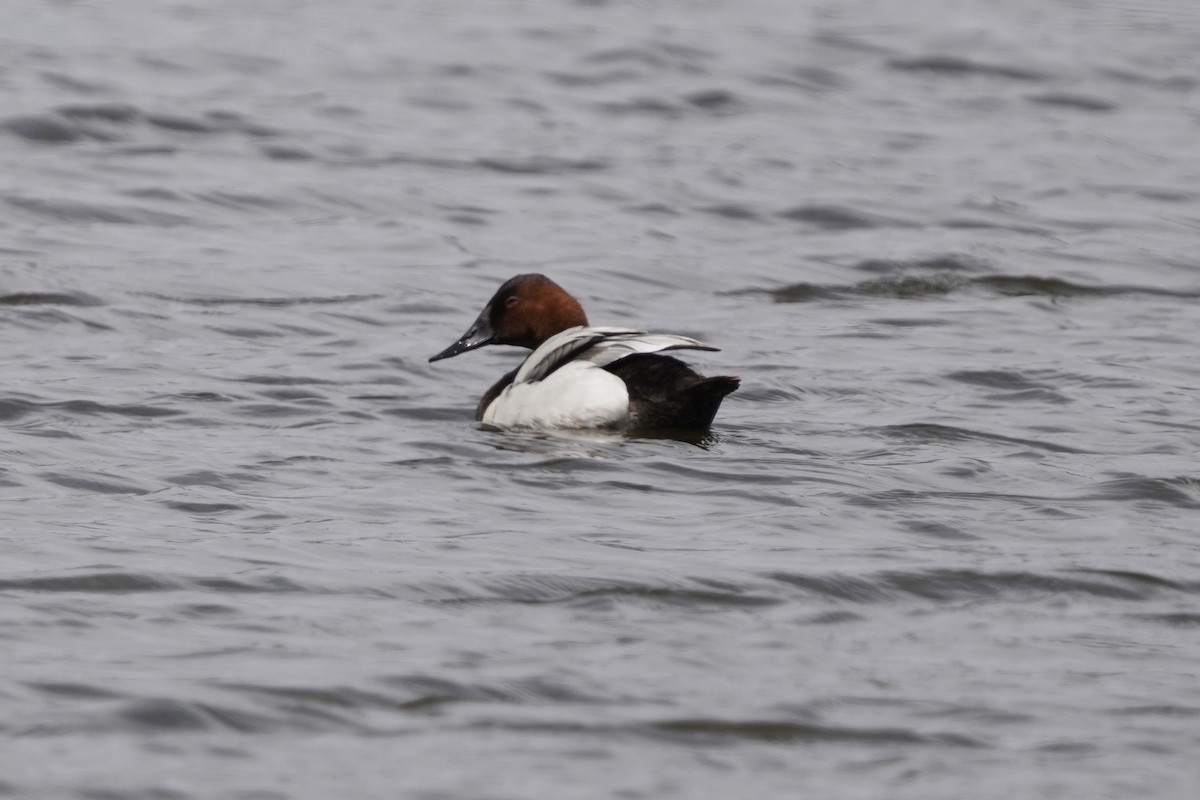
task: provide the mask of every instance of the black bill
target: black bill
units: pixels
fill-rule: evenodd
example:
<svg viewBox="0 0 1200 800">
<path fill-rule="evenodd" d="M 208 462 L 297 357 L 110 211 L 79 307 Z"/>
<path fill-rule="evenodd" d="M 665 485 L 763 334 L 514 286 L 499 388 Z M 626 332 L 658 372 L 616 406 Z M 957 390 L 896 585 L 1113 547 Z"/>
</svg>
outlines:
<svg viewBox="0 0 1200 800">
<path fill-rule="evenodd" d="M 490 322 L 491 305 L 489 304 L 461 338 L 444 350 L 428 359 L 430 363 L 455 356 L 486 345 L 492 342 L 496 338 Z"/>
</svg>

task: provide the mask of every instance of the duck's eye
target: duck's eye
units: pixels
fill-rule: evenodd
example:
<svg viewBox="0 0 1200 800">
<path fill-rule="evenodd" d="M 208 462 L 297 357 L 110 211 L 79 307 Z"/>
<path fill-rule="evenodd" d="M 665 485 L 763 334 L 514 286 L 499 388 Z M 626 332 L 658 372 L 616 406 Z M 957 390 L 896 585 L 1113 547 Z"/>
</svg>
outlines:
<svg viewBox="0 0 1200 800">
<path fill-rule="evenodd" d="M 505 302 L 506 308 L 512 308 L 520 302 L 518 297 L 514 296 L 509 296 Z"/>
</svg>

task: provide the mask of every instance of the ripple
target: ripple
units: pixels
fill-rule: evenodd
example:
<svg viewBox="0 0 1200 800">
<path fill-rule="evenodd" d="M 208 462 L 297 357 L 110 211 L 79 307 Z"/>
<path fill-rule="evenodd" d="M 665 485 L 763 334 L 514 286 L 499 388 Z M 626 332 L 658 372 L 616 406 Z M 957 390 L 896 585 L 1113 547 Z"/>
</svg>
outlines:
<svg viewBox="0 0 1200 800">
<path fill-rule="evenodd" d="M 245 510 L 245 506 L 237 504 L 223 503 L 212 503 L 177 501 L 165 501 L 163 505 L 174 510 L 190 514 L 215 514 L 232 511 Z"/>
<path fill-rule="evenodd" d="M 709 50 L 677 43 L 662 41 L 654 41 L 635 46 L 612 48 L 593 53 L 585 57 L 585 62 L 597 64 L 629 64 L 660 71 L 696 74 L 706 71 L 705 64 L 717 57 Z"/>
<path fill-rule="evenodd" d="M 272 308 L 286 308 L 309 305 L 331 305 L 356 303 L 382 299 L 384 295 L 374 294 L 364 294 L 321 296 L 276 297 L 234 297 L 202 296 L 186 297 L 144 292 L 144 296 L 154 299 L 202 307 L 241 306 Z"/>
<path fill-rule="evenodd" d="M 1189 718 L 1200 717 L 1200 708 L 1189 706 L 1166 704 L 1160 705 L 1132 706 L 1112 709 L 1110 713 L 1114 715 L 1140 717 L 1144 716 L 1155 717 L 1168 717 Z"/>
<path fill-rule="evenodd" d="M 127 705 L 118 715 L 133 728 L 154 731 L 206 730 L 212 727 L 213 720 L 194 704 L 168 699 L 136 701 Z"/>
<path fill-rule="evenodd" d="M 944 523 L 928 520 L 903 520 L 899 523 L 903 528 L 912 532 L 935 539 L 967 541 L 976 540 L 982 537 L 971 534 L 957 527 Z"/>
<path fill-rule="evenodd" d="M 601 699 L 560 682 L 541 678 L 532 678 L 495 684 L 470 683 L 450 680 L 437 676 L 417 674 L 379 677 L 379 682 L 405 695 L 404 704 L 405 708 L 426 707 L 454 702 L 499 702 L 515 704 L 570 703 L 598 703 Z"/>
<path fill-rule="evenodd" d="M 723 89 L 708 89 L 691 93 L 683 97 L 684 101 L 691 106 L 702 109 L 711 113 L 722 114 L 730 113 L 744 108 L 747 104 L 734 92 Z"/>
<path fill-rule="evenodd" d="M 475 159 L 474 164 L 481 168 L 500 173 L 535 175 L 555 175 L 603 171 L 609 168 L 609 164 L 605 161 L 597 159 L 572 159 L 547 156 L 532 156 L 530 157 L 495 157 Z"/>
<path fill-rule="evenodd" d="M 866 259 L 856 263 L 851 267 L 858 271 L 884 275 L 892 275 L 917 271 L 925 271 L 962 273 L 979 272 L 986 268 L 986 262 L 971 256 L 956 254 L 945 254 L 922 259 L 903 260 L 899 259 Z"/>
<path fill-rule="evenodd" d="M 239 683 L 223 684 L 222 688 L 243 694 L 290 715 L 320 715 L 322 710 L 374 712 L 380 710 L 429 713 L 451 704 L 470 703 L 498 703 L 520 705 L 555 703 L 598 703 L 599 699 L 560 682 L 539 678 L 532 678 L 494 685 L 456 681 L 442 677 L 418 674 L 380 677 L 375 681 L 385 687 L 382 691 L 368 690 L 358 686 L 300 687 Z"/>
<path fill-rule="evenodd" d="M 751 81 L 759 85 L 769 87 L 782 87 L 801 91 L 807 94 L 817 95 L 848 88 L 849 81 L 839 73 L 824 67 L 801 65 L 780 73 L 771 73 L 752 77 Z"/>
<path fill-rule="evenodd" d="M 618 69 L 599 70 L 587 73 L 552 72 L 544 74 L 546 78 L 552 82 L 568 88 L 586 88 L 623 83 L 636 80 L 641 77 L 641 73 L 635 70 L 618 68 Z"/>
<path fill-rule="evenodd" d="M 796 303 L 837 298 L 842 296 L 846 293 L 836 288 L 805 282 L 800 282 L 776 289 L 754 289 L 736 290 L 730 294 L 768 294 L 775 302 L 784 303 Z"/>
<path fill-rule="evenodd" d="M 266 374 L 268 375 L 250 375 L 229 379 L 235 382 L 247 383 L 271 386 L 291 386 L 338 385 L 337 381 L 310 376 Z"/>
<path fill-rule="evenodd" d="M 777 598 L 754 593 L 748 589 L 734 586 L 719 589 L 704 581 L 693 581 L 685 583 L 653 585 L 624 580 L 579 577 L 568 575 L 518 575 L 479 584 L 474 590 L 464 591 L 466 587 L 440 586 L 423 587 L 421 591 L 434 595 L 438 602 L 461 604 L 485 603 L 550 604 L 572 604 L 590 607 L 605 607 L 612 604 L 629 604 L 659 607 L 679 606 L 696 608 L 703 607 L 759 607 L 773 605 L 782 602 Z"/>
<path fill-rule="evenodd" d="M 107 700 L 120 698 L 124 695 L 105 688 L 88 684 L 69 682 L 49 682 L 34 681 L 24 684 L 35 690 L 48 695 L 73 700 Z"/>
<path fill-rule="evenodd" d="M 1044 384 L 1033 381 L 1016 372 L 1000 370 L 963 370 L 945 374 L 946 378 L 964 383 L 992 388 L 1023 390 L 1039 388 L 1049 388 Z"/>
<path fill-rule="evenodd" d="M 650 735 L 660 735 L 692 744 L 730 744 L 742 742 L 756 742 L 776 744 L 853 742 L 867 745 L 935 745 L 965 747 L 981 747 L 983 742 L 958 734 L 926 734 L 899 728 L 879 728 L 849 727 L 776 720 L 733 720 L 714 718 L 688 718 L 661 721 L 647 724 L 642 729 Z"/>
<path fill-rule="evenodd" d="M 18 397 L 0 398 L 0 419 L 17 419 L 25 416 L 32 412 L 49 410 L 61 412 L 71 416 L 87 417 L 112 415 L 125 417 L 151 419 L 182 415 L 182 411 L 155 405 L 131 404 L 110 404 L 87 400 L 53 401 L 39 401 Z"/>
<path fill-rule="evenodd" d="M 111 123 L 130 123 L 140 118 L 140 111 L 134 106 L 129 104 L 113 103 L 97 103 L 60 106 L 52 112 L 54 115 L 74 120 L 98 120 Z"/>
<path fill-rule="evenodd" d="M 844 230 L 889 227 L 912 227 L 913 223 L 896 218 L 864 212 L 840 206 L 828 205 L 801 205 L 778 212 L 777 216 L 783 219 L 809 224 L 827 230 Z"/>
<path fill-rule="evenodd" d="M 1024 276 L 992 275 L 974 279 L 973 284 L 990 289 L 1000 295 L 1009 297 L 1036 296 L 1055 298 L 1074 297 L 1107 297 L 1134 294 L 1164 294 L 1180 296 L 1176 293 L 1150 287 L 1108 286 L 1084 285 L 1058 278 L 1038 276 Z M 1192 296 L 1200 296 L 1199 292 Z"/>
<path fill-rule="evenodd" d="M 1170 289 L 1148 286 L 1126 285 L 1085 285 L 1054 277 L 1009 275 L 966 276 L 951 271 L 932 275 L 893 275 L 846 285 L 826 285 L 802 282 L 773 289 L 751 288 L 733 291 L 728 294 L 764 294 L 781 303 L 810 302 L 818 300 L 857 297 L 890 297 L 900 299 L 920 299 L 945 296 L 965 291 L 984 290 L 999 297 L 1041 297 L 1057 299 L 1129 297 L 1138 295 L 1184 299 L 1200 299 L 1200 290 Z"/>
<path fill-rule="evenodd" d="M 385 711 L 422 718 L 442 711 L 446 706 L 464 704 L 548 705 L 601 703 L 605 701 L 555 680 L 538 677 L 505 682 L 494 685 L 456 681 L 441 677 L 413 674 L 377 678 L 378 689 L 342 685 L 320 686 L 296 686 L 233 682 L 214 683 L 215 687 L 255 704 L 260 710 L 249 712 L 224 705 L 155 699 L 127 703 L 119 713 L 125 722 L 134 717 L 135 721 L 148 728 L 184 729 L 230 728 L 244 732 L 289 729 L 299 731 L 346 730 L 357 732 L 381 731 L 367 722 Z"/>
<path fill-rule="evenodd" d="M 184 216 L 137 206 L 91 203 L 73 200 L 55 200 L 15 195 L 7 195 L 0 198 L 6 204 L 36 219 L 73 224 L 98 224 L 145 225 L 164 227 L 190 225 L 192 220 Z"/>
<path fill-rule="evenodd" d="M 1172 628 L 1187 629 L 1200 628 L 1200 613 L 1178 612 L 1172 613 L 1133 615 L 1134 618 L 1167 626 Z"/>
<path fill-rule="evenodd" d="M 106 570 L 70 575 L 6 579 L 0 581 L 0 589 L 45 592 L 124 593 L 145 592 L 168 592 L 195 589 L 234 594 L 291 593 L 321 594 L 324 590 L 311 586 L 303 586 L 282 576 L 267 576 L 254 580 L 223 577 L 191 577 L 112 571 Z"/>
<path fill-rule="evenodd" d="M 699 210 L 705 213 L 735 221 L 761 221 L 763 215 L 746 205 L 734 203 L 726 203 L 699 208 Z"/>
<path fill-rule="evenodd" d="M 1122 68 L 1102 68 L 1099 73 L 1122 83 L 1175 92 L 1190 92 L 1200 85 L 1200 80 L 1189 74 L 1183 74 L 1160 76 Z"/>
<path fill-rule="evenodd" d="M 922 57 L 894 59 L 888 62 L 888 66 L 895 70 L 907 72 L 922 72 L 941 76 L 957 78 L 977 76 L 991 78 L 1001 78 L 1015 81 L 1030 82 L 1047 80 L 1048 75 L 1028 68 L 998 64 L 989 64 L 955 56 L 930 55 Z"/>
<path fill-rule="evenodd" d="M 264 715 L 251 713 L 244 710 L 170 698 L 153 698 L 126 702 L 114 715 L 118 726 L 134 731 L 157 734 L 177 732 L 194 732 L 216 730 L 227 730 L 243 733 L 261 732 L 285 727 L 292 728 L 300 727 L 294 720 L 285 725 Z"/>
<path fill-rule="evenodd" d="M 300 147 L 290 145 L 270 144 L 261 147 L 260 152 L 269 159 L 280 161 L 311 161 L 315 159 L 316 155 L 309 151 Z"/>
<path fill-rule="evenodd" d="M 112 142 L 128 140 L 136 129 L 195 135 L 208 135 L 233 132 L 256 137 L 276 135 L 272 129 L 249 121 L 235 112 L 215 110 L 199 116 L 144 111 L 133 105 L 121 103 L 67 104 L 41 113 L 13 117 L 0 121 L 0 131 L 6 131 L 25 140 L 41 144 L 68 144 L 83 141 Z"/>
<path fill-rule="evenodd" d="M 149 489 L 125 482 L 116 480 L 112 476 L 104 474 L 92 474 L 84 475 L 50 472 L 43 472 L 39 476 L 48 482 L 70 489 L 74 489 L 99 494 L 131 494 L 140 495 L 148 493 Z"/>
<path fill-rule="evenodd" d="M 84 95 L 102 94 L 111 93 L 114 89 L 109 85 L 97 82 L 91 79 L 82 79 L 74 76 L 56 72 L 41 72 L 40 77 L 53 86 L 72 92 Z"/>
<path fill-rule="evenodd" d="M 1026 572 L 984 572 L 972 570 L 938 569 L 912 572 L 882 572 L 869 577 L 842 575 L 814 575 L 781 572 L 769 573 L 766 577 L 803 590 L 815 596 L 843 601 L 870 604 L 905 598 L 941 601 L 987 598 L 1024 600 L 1046 596 L 1069 596 L 1144 601 L 1172 594 L 1200 594 L 1200 584 L 1183 584 L 1142 573 L 1096 570 L 1075 570 L 1068 574 L 1041 574 Z"/>
<path fill-rule="evenodd" d="M 0 305 L 5 306 L 47 305 L 58 306 L 91 307 L 105 305 L 104 301 L 91 295 L 81 292 L 16 292 L 14 293 L 0 294 Z"/>
<path fill-rule="evenodd" d="M 497 720 L 486 723 L 487 727 L 532 733 L 542 733 L 556 735 L 601 735 L 625 738 L 632 736 L 668 741 L 680 744 L 717 746 L 747 744 L 782 744 L 855 743 L 868 746 L 924 745 L 962 747 L 986 747 L 982 741 L 961 734 L 939 733 L 923 733 L 906 729 L 839 726 L 771 719 L 729 719 L 714 717 L 686 717 L 623 725 Z"/>
<path fill-rule="evenodd" d="M 1115 501 L 1140 501 L 1158 504 L 1163 503 L 1185 509 L 1200 509 L 1200 479 L 1188 476 L 1183 476 L 1172 478 L 1154 478 L 1142 475 L 1126 474 L 1115 479 L 1098 484 L 1095 492 L 1085 497 L 1089 499 L 1099 499 Z"/>
<path fill-rule="evenodd" d="M 684 115 L 686 110 L 671 100 L 655 97 L 638 97 L 624 101 L 597 103 L 597 109 L 605 115 L 624 116 L 639 116 L 660 117 L 666 119 L 675 119 Z"/>
<path fill-rule="evenodd" d="M 142 574 L 115 572 L 95 572 L 78 575 L 45 577 L 0 580 L 0 589 L 42 592 L 126 593 L 139 592 L 173 591 L 183 587 L 183 583 L 177 580 Z"/>
<path fill-rule="evenodd" d="M 179 115 L 165 114 L 146 114 L 144 118 L 149 125 L 171 131 L 189 133 L 213 133 L 221 128 L 201 119 Z"/>
<path fill-rule="evenodd" d="M 258 702 L 263 703 L 288 717 L 328 723 L 349 724 L 346 712 L 386 709 L 397 711 L 417 711 L 452 702 L 487 701 L 495 699 L 482 691 L 473 691 L 447 680 L 432 679 L 423 692 L 417 692 L 415 697 L 398 699 L 381 692 L 371 692 L 360 688 L 339 686 L 325 687 L 288 687 L 238 683 L 224 684 L 223 688 L 245 695 Z"/>
<path fill-rule="evenodd" d="M 196 587 L 223 593 L 239 594 L 292 593 L 324 593 L 321 589 L 311 586 L 302 585 L 283 576 L 267 576 L 256 580 L 234 579 L 226 577 L 190 579 L 189 584 Z"/>
<path fill-rule="evenodd" d="M 1047 94 L 1034 95 L 1027 98 L 1030 102 L 1040 105 L 1090 112 L 1110 112 L 1119 108 L 1116 103 L 1098 98 L 1088 96 L 1062 93 L 1045 93 Z"/>
<path fill-rule="evenodd" d="M 295 208 L 297 204 L 290 200 L 246 193 L 216 191 L 195 193 L 194 197 L 201 202 L 220 207 L 242 210 L 255 210 L 259 209 L 278 210 L 286 210 Z"/>
<path fill-rule="evenodd" d="M 0 322 L 38 331 L 44 330 L 47 326 L 64 325 L 74 326 L 78 325 L 93 331 L 112 331 L 113 327 L 81 315 L 68 312 L 59 307 L 44 305 L 34 305 L 30 307 L 15 307 L 7 314 L 0 316 Z"/>
<path fill-rule="evenodd" d="M 1049 385 L 1029 379 L 1019 373 L 1001 370 L 967 370 L 946 374 L 945 378 L 966 384 L 1004 390 L 998 393 L 987 395 L 987 399 L 1008 402 L 1038 402 L 1060 404 L 1067 404 L 1073 402 L 1071 398 L 1062 394 Z"/>
<path fill-rule="evenodd" d="M 911 423 L 877 427 L 872 429 L 882 434 L 920 443 L 969 441 L 982 441 L 1006 444 L 1015 444 L 1059 453 L 1082 453 L 1087 451 L 1050 442 L 1007 436 L 953 426 L 930 423 Z"/>
<path fill-rule="evenodd" d="M 155 406 L 136 404 L 108 404 L 95 401 L 83 400 L 68 401 L 45 403 L 42 407 L 62 410 L 75 415 L 85 416 L 102 415 L 114 415 L 148 419 L 180 415 L 182 411 Z"/>
<path fill-rule="evenodd" d="M 931 276 L 911 276 L 889 277 L 857 283 L 852 290 L 855 295 L 871 297 L 886 297 L 903 299 L 935 297 L 949 294 L 965 284 L 966 279 L 953 275 L 935 275 Z"/>
<path fill-rule="evenodd" d="M 74 142 L 86 136 L 86 138 L 107 140 L 103 135 L 94 133 L 84 127 L 72 124 L 69 120 L 49 115 L 32 115 L 7 119 L 0 123 L 0 129 L 17 136 L 28 141 L 46 144 L 58 144 Z"/>
</svg>

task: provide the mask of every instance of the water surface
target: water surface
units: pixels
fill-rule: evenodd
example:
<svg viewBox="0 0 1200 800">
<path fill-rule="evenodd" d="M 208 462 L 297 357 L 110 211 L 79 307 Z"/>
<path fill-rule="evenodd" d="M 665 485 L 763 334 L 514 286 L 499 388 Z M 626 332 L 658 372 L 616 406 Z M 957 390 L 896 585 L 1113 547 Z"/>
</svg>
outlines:
<svg viewBox="0 0 1200 800">
<path fill-rule="evenodd" d="M 0 796 L 97 798 L 724 798 L 729 796 L 904 798 L 1192 798 L 1200 743 L 1198 453 L 1200 15 L 1188 3 L 712 2 L 216 2 L 19 3 L 7 10 L 0 54 L 0 359 L 0 550 Z M 693 334 L 723 349 L 691 357 L 703 371 L 743 378 L 702 441 L 485 431 L 470 420 L 478 395 L 521 356 L 497 347 L 430 366 L 425 360 L 457 337 L 505 277 L 544 271 L 580 297 L 594 322 Z"/>
</svg>

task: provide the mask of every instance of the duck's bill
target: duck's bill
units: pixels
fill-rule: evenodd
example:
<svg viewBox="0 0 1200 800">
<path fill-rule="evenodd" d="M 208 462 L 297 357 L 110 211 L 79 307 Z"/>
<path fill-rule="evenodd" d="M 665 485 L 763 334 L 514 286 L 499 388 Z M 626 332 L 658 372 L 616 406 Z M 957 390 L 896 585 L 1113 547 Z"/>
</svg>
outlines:
<svg viewBox="0 0 1200 800">
<path fill-rule="evenodd" d="M 441 352 L 429 358 L 430 363 L 455 356 L 473 350 L 491 343 L 495 336 L 489 320 L 490 314 L 490 309 L 486 307 L 479 317 L 459 340 Z"/>
</svg>

